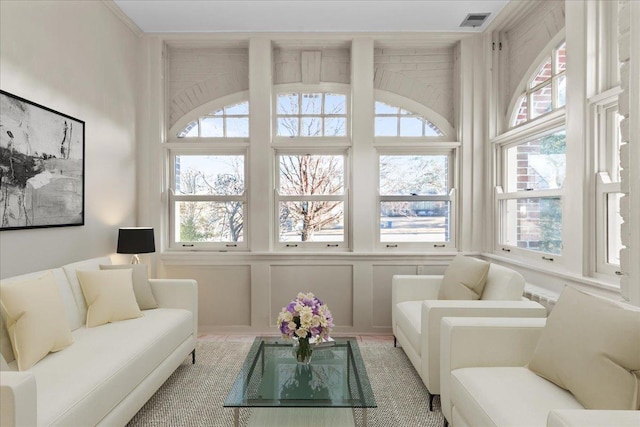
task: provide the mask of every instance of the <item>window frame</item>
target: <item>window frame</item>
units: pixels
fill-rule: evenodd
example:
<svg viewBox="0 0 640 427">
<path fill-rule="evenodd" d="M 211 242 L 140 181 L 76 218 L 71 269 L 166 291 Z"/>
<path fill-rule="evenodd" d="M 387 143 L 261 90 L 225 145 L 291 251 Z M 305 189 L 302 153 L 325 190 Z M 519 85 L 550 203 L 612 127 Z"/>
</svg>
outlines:
<svg viewBox="0 0 640 427">
<path fill-rule="evenodd" d="M 593 251 L 593 275 L 598 278 L 612 282 L 619 286 L 617 277 L 620 273 L 620 265 L 609 262 L 608 254 L 611 241 L 610 230 L 608 218 L 611 213 L 608 204 L 608 195 L 623 194 L 620 176 L 620 160 L 619 156 L 620 142 L 620 136 L 619 123 L 615 121 L 618 117 L 618 95 L 621 89 L 617 87 L 604 92 L 590 100 L 590 107 L 593 124 L 592 128 L 593 138 L 595 185 L 593 189 L 595 196 L 595 247 Z M 615 231 L 619 242 L 621 238 L 621 230 L 618 226 Z"/>
<path fill-rule="evenodd" d="M 507 129 L 516 129 L 529 123 L 543 120 L 554 113 L 566 110 L 566 98 L 564 105 L 558 106 L 558 81 L 564 76 L 566 80 L 566 65 L 564 70 L 557 72 L 556 53 L 563 44 L 566 50 L 566 39 L 563 31 L 560 38 L 556 43 L 553 43 L 553 47 L 545 49 L 538 57 L 534 63 L 535 67 L 528 72 L 517 87 L 519 89 L 514 96 L 512 102 L 507 124 Z M 551 110 L 545 113 L 532 117 L 532 97 L 535 92 L 543 88 L 548 85 L 551 87 Z M 548 79 L 531 87 L 531 83 L 537 75 L 541 67 L 551 58 L 551 77 Z M 520 123 L 515 124 L 520 108 L 521 100 L 524 96 L 527 102 L 527 119 Z"/>
<path fill-rule="evenodd" d="M 168 229 L 169 233 L 168 244 L 168 250 L 193 251 L 247 251 L 249 246 L 249 232 L 248 227 L 250 213 L 248 209 L 249 162 L 248 147 L 229 147 L 212 149 L 203 147 L 167 147 L 167 157 L 169 170 L 168 177 Z M 176 194 L 175 187 L 176 182 L 175 169 L 176 157 L 183 155 L 221 156 L 228 155 L 244 156 L 244 191 L 242 195 L 184 195 Z M 183 201 L 198 202 L 243 202 L 243 240 L 239 242 L 226 241 L 222 242 L 182 242 L 176 240 L 176 204 Z"/>
<path fill-rule="evenodd" d="M 195 120 L 199 120 L 217 109 L 223 109 L 228 106 L 245 102 L 249 102 L 249 129 L 250 131 L 251 109 L 249 98 L 249 91 L 240 91 L 208 102 L 190 111 L 175 122 L 167 132 L 167 140 L 163 145 L 164 160 L 165 164 L 164 173 L 164 196 L 166 213 L 165 226 L 168 233 L 166 251 L 189 251 L 248 251 L 250 246 L 249 213 L 249 156 L 250 134 L 246 137 L 177 137 L 178 133 Z M 244 159 L 244 194 L 240 196 L 176 195 L 175 190 L 175 157 L 180 155 L 242 155 Z M 176 228 L 175 219 L 176 201 L 243 201 L 243 242 L 180 242 L 175 239 Z"/>
<path fill-rule="evenodd" d="M 203 144 L 208 143 L 223 144 L 232 144 L 236 145 L 249 143 L 251 135 L 250 131 L 251 123 L 251 107 L 249 99 L 249 91 L 242 91 L 215 99 L 200 106 L 189 112 L 176 121 L 167 132 L 167 144 L 177 143 L 185 146 L 192 143 Z M 247 137 L 184 137 L 180 138 L 176 135 L 192 122 L 206 116 L 217 109 L 222 109 L 230 105 L 238 104 L 244 102 L 249 102 L 249 132 Z"/>
<path fill-rule="evenodd" d="M 507 159 L 506 151 L 511 148 L 566 130 L 564 114 L 555 114 L 547 119 L 534 125 L 529 125 L 522 129 L 517 129 L 492 140 L 496 162 L 496 185 L 494 189 L 494 208 L 495 216 L 494 253 L 504 256 L 509 255 L 537 262 L 542 261 L 555 264 L 563 264 L 563 253 L 553 254 L 537 250 L 522 248 L 506 243 L 505 239 L 507 222 L 503 206 L 506 201 L 513 200 L 535 198 L 560 198 L 562 213 L 562 242 L 564 242 L 566 233 L 564 197 L 566 192 L 566 179 L 562 187 L 557 189 L 506 191 L 508 180 L 506 163 Z"/>
<path fill-rule="evenodd" d="M 442 116 L 435 111 L 428 107 L 415 101 L 397 94 L 379 89 L 374 89 L 374 103 L 372 107 L 374 111 L 374 144 L 379 145 L 383 145 L 390 144 L 394 146 L 421 146 L 427 142 L 431 146 L 437 143 L 449 143 L 457 140 L 457 135 L 452 125 Z M 375 103 L 380 102 L 391 106 L 396 107 L 410 111 L 428 121 L 438 128 L 443 134 L 443 136 L 375 136 Z"/>
<path fill-rule="evenodd" d="M 374 103 L 374 136 L 378 138 L 388 137 L 391 138 L 409 138 L 413 139 L 418 138 L 424 139 L 425 138 L 441 138 L 445 136 L 443 131 L 423 115 L 407 109 L 389 104 L 388 103 L 376 100 Z M 375 120 L 378 118 L 392 118 L 396 120 L 396 135 L 379 135 L 375 133 L 376 124 Z M 413 135 L 415 136 L 402 135 L 402 118 L 411 118 L 421 120 L 422 131 L 423 135 Z M 379 103 L 386 105 L 390 107 L 399 109 L 396 113 L 379 113 L 375 111 L 376 105 Z M 441 134 L 439 135 L 426 135 L 426 130 L 428 127 L 437 129 Z M 407 112 L 404 114 L 401 112 L 403 111 Z"/>
<path fill-rule="evenodd" d="M 377 227 L 375 244 L 378 249 L 387 250 L 428 251 L 449 251 L 455 249 L 457 245 L 457 175 L 457 167 L 459 143 L 447 143 L 429 147 L 425 146 L 419 148 L 408 147 L 378 146 L 376 150 L 377 189 L 376 200 L 376 225 L 381 223 L 381 206 L 382 202 L 403 201 L 415 202 L 422 201 L 442 201 L 449 202 L 449 241 L 423 241 L 417 242 L 395 241 L 382 241 L 382 226 Z M 403 155 L 427 156 L 432 155 L 446 155 L 448 160 L 448 193 L 444 195 L 381 195 L 380 190 L 380 156 L 401 156 Z"/>
<path fill-rule="evenodd" d="M 275 147 L 273 151 L 274 179 L 273 198 L 274 226 L 273 239 L 274 245 L 277 249 L 289 251 L 293 250 L 304 251 L 348 251 L 351 247 L 350 218 L 350 181 L 351 177 L 350 170 L 350 151 L 348 147 L 322 148 L 313 148 Z M 296 201 L 343 201 L 343 242 L 300 241 L 288 242 L 280 240 L 280 230 L 279 211 L 281 202 Z M 343 184 L 344 190 L 342 195 L 279 195 L 280 177 L 280 158 L 283 154 L 296 156 L 305 155 L 330 155 L 343 157 Z"/>
<path fill-rule="evenodd" d="M 351 140 L 351 90 L 350 85 L 334 83 L 304 84 L 295 83 L 293 84 L 282 84 L 274 86 L 272 104 L 272 115 L 271 119 L 272 127 L 272 140 L 273 144 L 294 144 L 298 145 L 305 144 L 349 144 Z M 328 136 L 324 135 L 318 136 L 282 136 L 277 134 L 278 124 L 278 118 L 281 117 L 277 112 L 278 106 L 278 96 L 284 94 L 292 94 L 297 93 L 300 97 L 305 93 L 339 94 L 345 96 L 345 130 L 346 134 L 343 136 Z M 323 124 L 326 118 L 337 117 L 343 117 L 343 115 L 311 114 L 306 115 L 299 113 L 296 116 L 300 118 L 308 116 L 315 117 L 321 117 Z"/>
<path fill-rule="evenodd" d="M 376 206 L 374 223 L 376 227 L 374 243 L 376 249 L 386 251 L 396 251 L 400 250 L 438 253 L 443 251 L 448 252 L 457 248 L 458 244 L 458 229 L 459 225 L 458 216 L 459 196 L 457 191 L 459 184 L 459 164 L 461 160 L 461 155 L 460 151 L 461 143 L 456 141 L 456 132 L 447 119 L 428 107 L 410 99 L 397 94 L 375 88 L 372 108 L 374 112 L 373 116 L 375 121 L 375 102 L 381 102 L 391 106 L 407 110 L 419 115 L 440 129 L 444 136 L 407 137 L 403 136 L 374 136 L 373 144 L 376 158 Z M 447 154 L 449 158 L 449 193 L 446 197 L 450 201 L 449 224 L 449 242 L 382 242 L 380 230 L 381 201 L 380 188 L 380 167 L 379 160 L 381 155 L 438 155 Z M 410 196 L 412 201 L 421 201 L 423 197 L 427 201 L 433 196 L 422 196 L 414 197 Z M 393 198 L 398 196 L 389 196 Z"/>
<path fill-rule="evenodd" d="M 228 140 L 245 139 L 250 138 L 250 130 L 249 121 L 250 113 L 245 114 L 226 114 L 227 107 L 246 103 L 249 107 L 249 100 L 233 104 L 229 104 L 219 108 L 223 113 L 219 115 L 212 113 L 205 114 L 190 122 L 186 125 L 188 126 L 192 123 L 197 122 L 198 128 L 198 135 L 194 136 L 182 136 L 176 135 L 177 138 L 181 140 L 188 139 L 193 139 L 195 138 L 200 139 L 209 138 L 218 140 L 221 139 L 230 139 Z M 243 136 L 233 137 L 228 135 L 228 119 L 233 119 L 236 118 L 247 118 L 247 135 Z M 223 128 L 222 127 L 223 136 L 202 136 L 203 121 L 207 119 L 218 119 L 222 120 Z"/>
</svg>

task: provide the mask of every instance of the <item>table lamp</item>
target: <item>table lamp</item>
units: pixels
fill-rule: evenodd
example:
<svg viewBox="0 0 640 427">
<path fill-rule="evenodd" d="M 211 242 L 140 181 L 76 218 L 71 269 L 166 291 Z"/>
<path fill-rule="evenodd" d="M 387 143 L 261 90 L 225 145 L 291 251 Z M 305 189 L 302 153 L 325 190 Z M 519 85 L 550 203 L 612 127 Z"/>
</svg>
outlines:
<svg viewBox="0 0 640 427">
<path fill-rule="evenodd" d="M 124 227 L 119 229 L 117 248 L 117 253 L 128 254 L 133 254 L 131 260 L 131 264 L 140 264 L 139 254 L 155 252 L 154 231 L 153 227 Z"/>
</svg>

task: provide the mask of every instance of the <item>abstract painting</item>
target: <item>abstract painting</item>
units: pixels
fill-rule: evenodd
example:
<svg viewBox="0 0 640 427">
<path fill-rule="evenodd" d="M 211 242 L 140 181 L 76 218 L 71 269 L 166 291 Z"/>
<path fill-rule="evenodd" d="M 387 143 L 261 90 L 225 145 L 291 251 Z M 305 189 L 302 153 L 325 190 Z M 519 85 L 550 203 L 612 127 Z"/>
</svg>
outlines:
<svg viewBox="0 0 640 427">
<path fill-rule="evenodd" d="M 11 94 L 0 90 L 0 230 L 84 225 L 84 148 L 85 122 Z"/>
</svg>

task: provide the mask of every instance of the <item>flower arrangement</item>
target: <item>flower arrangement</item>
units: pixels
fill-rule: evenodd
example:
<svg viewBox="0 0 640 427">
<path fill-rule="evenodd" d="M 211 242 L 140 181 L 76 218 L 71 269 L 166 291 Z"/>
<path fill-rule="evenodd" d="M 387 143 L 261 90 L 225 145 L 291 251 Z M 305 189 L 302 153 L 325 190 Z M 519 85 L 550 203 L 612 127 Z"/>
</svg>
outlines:
<svg viewBox="0 0 640 427">
<path fill-rule="evenodd" d="M 310 344 L 310 339 L 314 339 L 316 344 L 328 340 L 330 331 L 333 326 L 333 320 L 331 312 L 325 304 L 312 293 L 299 293 L 295 299 L 282 309 L 278 316 L 277 323 L 283 337 L 294 339 L 297 345 L 296 354 L 298 361 L 307 363 L 310 359 L 312 351 Z"/>
</svg>

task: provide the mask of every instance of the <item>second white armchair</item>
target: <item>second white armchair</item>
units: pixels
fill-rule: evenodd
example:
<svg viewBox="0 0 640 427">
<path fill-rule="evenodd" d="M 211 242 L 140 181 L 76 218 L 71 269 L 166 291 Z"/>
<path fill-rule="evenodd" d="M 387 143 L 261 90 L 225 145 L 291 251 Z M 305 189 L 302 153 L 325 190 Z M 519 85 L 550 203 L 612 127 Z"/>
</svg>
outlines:
<svg viewBox="0 0 640 427">
<path fill-rule="evenodd" d="M 392 325 L 394 336 L 394 344 L 398 343 L 411 361 L 430 394 L 429 401 L 429 408 L 431 411 L 433 396 L 440 394 L 440 324 L 443 317 L 528 317 L 545 318 L 548 312 L 542 305 L 522 297 L 525 281 L 520 273 L 508 268 L 458 254 L 447 268 L 444 275 L 395 275 L 392 280 Z M 448 297 L 466 298 L 468 299 L 442 299 Z"/>
</svg>

